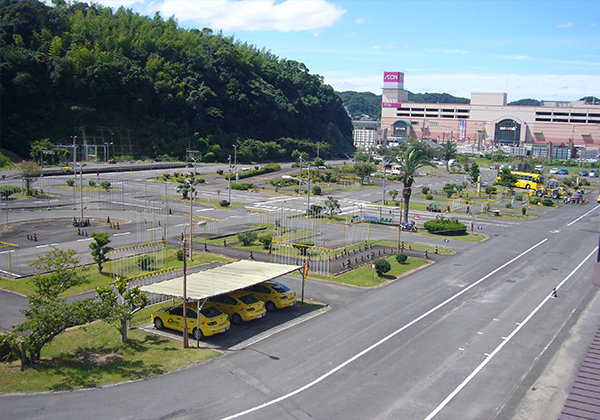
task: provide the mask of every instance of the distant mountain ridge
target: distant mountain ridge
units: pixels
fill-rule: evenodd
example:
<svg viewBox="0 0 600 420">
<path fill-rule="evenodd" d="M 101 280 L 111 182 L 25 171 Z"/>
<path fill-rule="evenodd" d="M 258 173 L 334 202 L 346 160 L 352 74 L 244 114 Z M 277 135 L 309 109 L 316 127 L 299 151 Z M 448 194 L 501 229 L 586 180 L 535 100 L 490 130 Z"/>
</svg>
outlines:
<svg viewBox="0 0 600 420">
<path fill-rule="evenodd" d="M 341 99 L 353 119 L 357 119 L 365 115 L 367 115 L 376 120 L 381 118 L 381 104 L 382 96 L 369 92 L 363 92 L 345 91 L 343 92 L 336 92 Z M 408 94 L 408 101 L 416 103 L 431 103 L 454 104 L 470 104 L 469 98 L 456 97 L 447 93 L 419 93 L 415 94 L 409 91 Z M 508 103 L 508 105 L 527 106 L 541 106 L 541 101 L 529 98 L 522 99 Z M 580 100 L 586 100 L 590 98 L 583 98 Z"/>
</svg>

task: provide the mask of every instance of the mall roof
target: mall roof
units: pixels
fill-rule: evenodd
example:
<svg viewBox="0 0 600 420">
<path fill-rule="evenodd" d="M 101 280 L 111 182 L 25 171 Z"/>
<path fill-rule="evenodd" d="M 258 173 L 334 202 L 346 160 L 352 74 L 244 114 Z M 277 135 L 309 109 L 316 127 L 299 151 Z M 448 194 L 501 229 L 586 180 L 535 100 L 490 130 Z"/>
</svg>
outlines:
<svg viewBox="0 0 600 420">
<path fill-rule="evenodd" d="M 187 298 L 193 300 L 199 300 L 240 289 L 285 275 L 302 268 L 302 266 L 278 264 L 245 260 L 243 260 L 203 271 L 187 275 Z M 183 276 L 177 278 L 156 283 L 150 285 L 142 286 L 141 290 L 145 292 L 167 295 L 181 298 L 183 294 Z"/>
</svg>

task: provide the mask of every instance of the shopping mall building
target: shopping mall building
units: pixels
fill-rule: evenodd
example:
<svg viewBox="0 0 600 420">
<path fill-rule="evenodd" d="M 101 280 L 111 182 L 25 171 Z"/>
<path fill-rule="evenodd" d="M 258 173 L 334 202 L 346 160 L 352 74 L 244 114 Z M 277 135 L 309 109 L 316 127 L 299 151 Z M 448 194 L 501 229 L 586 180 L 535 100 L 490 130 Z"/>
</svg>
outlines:
<svg viewBox="0 0 600 420">
<path fill-rule="evenodd" d="M 543 101 L 541 106 L 521 106 L 507 105 L 507 93 L 471 92 L 470 104 L 408 103 L 408 93 L 404 88 L 404 74 L 400 72 L 385 72 L 382 93 L 382 114 L 376 142 L 389 144 L 398 142 L 410 137 L 432 139 L 439 143 L 449 139 L 456 141 L 458 145 L 472 145 L 476 150 L 496 146 L 512 146 L 545 158 L 549 153 L 552 157 L 569 158 L 564 154 L 573 149 L 579 150 L 581 157 L 596 157 L 600 146 L 600 104 L 592 104 L 581 101 L 566 102 L 558 101 Z"/>
</svg>

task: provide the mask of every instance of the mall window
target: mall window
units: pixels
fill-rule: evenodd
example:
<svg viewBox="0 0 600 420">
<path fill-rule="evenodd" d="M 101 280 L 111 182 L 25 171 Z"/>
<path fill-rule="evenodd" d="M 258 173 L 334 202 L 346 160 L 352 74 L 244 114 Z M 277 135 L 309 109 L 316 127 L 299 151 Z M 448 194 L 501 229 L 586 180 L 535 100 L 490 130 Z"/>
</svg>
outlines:
<svg viewBox="0 0 600 420">
<path fill-rule="evenodd" d="M 393 136 L 398 137 L 410 137 L 411 130 L 410 125 L 409 123 L 403 120 L 398 120 L 400 121 L 396 121 L 393 125 Z"/>
<path fill-rule="evenodd" d="M 519 123 L 514 120 L 510 119 L 505 119 L 496 124 L 495 129 L 495 135 L 494 139 L 497 144 L 513 144 L 518 145 L 520 142 L 520 133 L 521 127 Z"/>
</svg>

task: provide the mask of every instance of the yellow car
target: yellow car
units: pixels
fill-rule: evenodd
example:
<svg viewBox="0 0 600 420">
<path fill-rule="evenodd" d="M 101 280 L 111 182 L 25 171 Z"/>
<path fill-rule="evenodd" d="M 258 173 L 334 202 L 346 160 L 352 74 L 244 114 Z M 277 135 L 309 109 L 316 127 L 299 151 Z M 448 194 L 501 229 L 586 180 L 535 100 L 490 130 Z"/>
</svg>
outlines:
<svg viewBox="0 0 600 420">
<path fill-rule="evenodd" d="M 199 339 L 227 331 L 230 327 L 229 317 L 218 309 L 211 306 L 205 307 L 200 310 L 200 329 L 197 328 L 197 315 L 195 303 L 187 303 L 187 325 L 189 334 L 193 334 L 194 338 Z M 162 309 L 155 312 L 151 315 L 151 319 L 157 329 L 167 328 L 179 331 L 183 331 L 183 304 L 175 307 Z"/>
<path fill-rule="evenodd" d="M 265 303 L 266 310 L 270 312 L 290 306 L 294 304 L 296 300 L 296 293 L 286 286 L 280 283 L 273 281 L 266 281 L 261 283 L 250 286 L 244 289 L 248 291 L 257 298 Z"/>
<path fill-rule="evenodd" d="M 266 312 L 264 303 L 245 290 L 238 290 L 233 292 L 221 295 L 210 297 L 207 302 L 212 306 L 214 306 L 223 312 L 230 315 L 232 324 L 238 325 L 246 321 L 257 319 L 263 317 Z"/>
<path fill-rule="evenodd" d="M 600 202 L 600 196 L 599 194 L 597 201 L 599 204 Z"/>
</svg>

